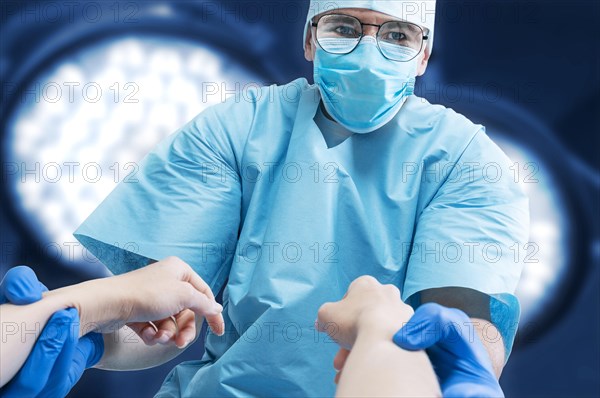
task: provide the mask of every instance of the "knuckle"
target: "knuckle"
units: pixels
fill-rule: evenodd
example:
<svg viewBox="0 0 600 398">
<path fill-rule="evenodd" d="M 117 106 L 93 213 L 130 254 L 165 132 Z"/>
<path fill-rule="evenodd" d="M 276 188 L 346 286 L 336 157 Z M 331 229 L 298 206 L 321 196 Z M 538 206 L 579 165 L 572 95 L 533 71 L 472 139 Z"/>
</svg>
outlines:
<svg viewBox="0 0 600 398">
<path fill-rule="evenodd" d="M 370 275 L 365 275 L 359 278 L 363 283 L 368 284 L 374 284 L 378 283 L 377 279 L 374 277 Z"/>
<path fill-rule="evenodd" d="M 177 289 L 183 302 L 188 302 L 194 299 L 196 293 L 197 293 L 195 289 L 189 284 L 184 282 L 180 284 L 177 288 Z"/>
<path fill-rule="evenodd" d="M 327 318 L 329 313 L 329 308 L 331 307 L 331 303 L 325 303 L 318 309 L 317 316 L 319 320 L 323 320 Z"/>
<path fill-rule="evenodd" d="M 351 286 L 358 287 L 367 287 L 372 286 L 376 284 L 378 284 L 378 282 L 373 276 L 369 275 L 363 275 L 354 280 L 351 284 Z"/>
<path fill-rule="evenodd" d="M 470 320 L 469 316 L 463 311 L 461 309 L 457 308 L 450 308 L 448 312 L 448 316 L 451 317 L 454 322 L 469 322 Z"/>
<path fill-rule="evenodd" d="M 180 266 L 185 263 L 178 257 L 176 256 L 168 256 L 168 257 L 164 259 L 164 262 L 170 265 L 175 266 Z"/>
<path fill-rule="evenodd" d="M 442 315 L 444 307 L 438 304 L 438 303 L 431 302 L 429 303 L 423 304 L 421 307 L 423 312 L 424 311 L 428 311 L 427 312 L 431 317 L 436 319 L 437 320 L 441 320 Z"/>
<path fill-rule="evenodd" d="M 387 285 L 383 285 L 384 289 L 389 293 L 395 296 L 399 296 L 400 295 L 400 291 L 398 287 L 392 284 L 385 284 Z"/>
</svg>

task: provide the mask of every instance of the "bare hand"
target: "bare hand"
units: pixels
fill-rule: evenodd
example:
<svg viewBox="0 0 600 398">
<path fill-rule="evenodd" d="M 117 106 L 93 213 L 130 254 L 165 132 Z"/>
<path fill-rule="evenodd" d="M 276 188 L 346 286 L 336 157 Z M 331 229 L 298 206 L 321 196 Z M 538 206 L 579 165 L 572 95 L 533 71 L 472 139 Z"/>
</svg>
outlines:
<svg viewBox="0 0 600 398">
<path fill-rule="evenodd" d="M 79 305 L 82 323 L 86 319 L 105 320 L 96 323 L 98 329 L 103 330 L 126 323 L 148 344 L 175 342 L 180 347 L 187 345 L 196 335 L 195 317 L 205 317 L 213 332 L 219 335 L 224 334 L 224 322 L 221 312 L 223 307 L 216 302 L 209 286 L 195 273 L 191 267 L 177 257 L 169 257 L 163 260 L 140 269 L 117 276 L 94 281 L 81 293 L 84 297 Z M 157 331 L 147 322 L 154 321 Z M 114 308 L 119 308 L 117 317 Z M 106 316 L 98 315 L 107 312 Z M 175 318 L 176 326 L 171 316 Z"/>
<path fill-rule="evenodd" d="M 390 340 L 395 332 L 402 326 L 402 322 L 408 320 L 413 313 L 412 308 L 402 302 L 399 289 L 392 285 L 382 285 L 374 278 L 370 276 L 362 276 L 353 281 L 342 300 L 323 304 L 319 309 L 316 326 L 319 331 L 325 332 L 343 348 L 350 350 L 359 332 L 379 333 L 383 336 L 388 336 Z"/>
<path fill-rule="evenodd" d="M 330 337 L 340 344 L 340 348 L 334 359 L 334 367 L 337 371 L 334 381 L 337 385 L 340 378 L 343 368 L 357 337 L 360 333 L 373 335 L 374 337 L 391 341 L 393 336 L 414 313 L 411 307 L 402 302 L 399 289 L 392 285 L 382 285 L 374 278 L 370 276 L 362 276 L 352 282 L 342 300 L 324 304 L 320 307 L 316 324 L 317 329 L 330 335 Z"/>
</svg>

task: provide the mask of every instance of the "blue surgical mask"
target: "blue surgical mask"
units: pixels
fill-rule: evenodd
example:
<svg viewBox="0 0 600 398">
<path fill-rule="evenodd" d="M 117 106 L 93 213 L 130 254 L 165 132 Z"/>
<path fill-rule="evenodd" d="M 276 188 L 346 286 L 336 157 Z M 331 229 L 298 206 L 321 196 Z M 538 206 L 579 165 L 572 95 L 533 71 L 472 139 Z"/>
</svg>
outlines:
<svg viewBox="0 0 600 398">
<path fill-rule="evenodd" d="M 407 97 L 413 94 L 417 67 L 417 57 L 407 62 L 401 62 L 390 60 L 384 57 L 378 48 L 376 39 L 371 36 L 364 36 L 355 50 L 348 54 L 332 54 L 324 51 L 318 44 L 314 62 L 314 81 L 318 85 L 326 110 L 334 120 L 349 130 L 356 133 L 368 133 L 378 129 L 393 119 L 404 103 Z"/>
</svg>

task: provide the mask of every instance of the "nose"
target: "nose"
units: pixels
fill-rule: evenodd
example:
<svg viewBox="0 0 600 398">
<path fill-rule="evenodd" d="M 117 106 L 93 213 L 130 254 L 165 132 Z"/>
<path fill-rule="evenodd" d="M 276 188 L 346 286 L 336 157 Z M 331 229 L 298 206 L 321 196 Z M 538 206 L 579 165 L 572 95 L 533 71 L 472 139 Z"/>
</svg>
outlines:
<svg viewBox="0 0 600 398">
<path fill-rule="evenodd" d="M 364 27 L 363 25 L 363 33 L 365 36 L 368 35 L 374 37 L 375 39 L 378 31 L 378 27 L 376 26 L 365 25 Z"/>
</svg>

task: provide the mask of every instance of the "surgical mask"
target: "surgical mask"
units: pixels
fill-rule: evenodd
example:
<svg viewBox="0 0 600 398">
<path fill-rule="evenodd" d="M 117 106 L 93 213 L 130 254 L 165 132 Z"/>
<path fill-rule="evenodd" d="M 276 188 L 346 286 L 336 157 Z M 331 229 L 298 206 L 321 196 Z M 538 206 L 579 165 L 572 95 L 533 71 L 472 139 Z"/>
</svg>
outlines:
<svg viewBox="0 0 600 398">
<path fill-rule="evenodd" d="M 384 57 L 378 47 L 376 38 L 370 36 L 364 36 L 358 46 L 350 54 L 330 54 L 317 45 L 314 63 L 314 81 L 318 86 L 326 109 L 332 118 L 347 129 L 355 133 L 368 133 L 378 129 L 393 119 L 404 103 L 407 97 L 413 94 L 417 67 L 417 57 L 407 62 L 392 61 Z M 404 47 L 395 51 L 416 51 Z M 345 39 L 325 39 L 341 41 Z M 395 48 L 399 46 L 389 45 Z"/>
</svg>

